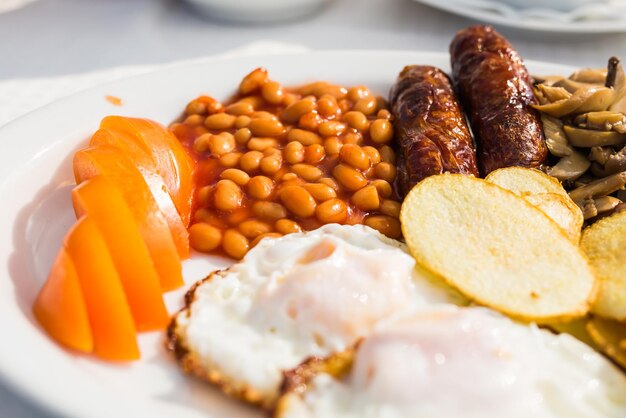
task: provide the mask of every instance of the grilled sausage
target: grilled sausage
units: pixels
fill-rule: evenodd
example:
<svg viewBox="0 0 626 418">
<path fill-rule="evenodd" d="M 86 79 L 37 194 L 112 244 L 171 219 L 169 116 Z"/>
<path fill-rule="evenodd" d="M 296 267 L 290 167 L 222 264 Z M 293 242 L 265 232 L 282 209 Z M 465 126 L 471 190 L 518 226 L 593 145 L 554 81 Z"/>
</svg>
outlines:
<svg viewBox="0 0 626 418">
<path fill-rule="evenodd" d="M 530 77 L 519 54 L 508 41 L 489 26 L 474 26 L 461 31 L 456 35 L 450 47 L 451 61 L 455 86 L 465 109 L 468 113 L 478 149 L 478 161 L 481 173 L 485 175 L 498 168 L 510 166 L 539 167 L 547 158 L 547 149 L 544 135 L 538 113 L 529 106 L 537 103 L 532 88 Z"/>
<path fill-rule="evenodd" d="M 390 93 L 390 105 L 394 119 L 395 144 L 398 157 L 397 184 L 399 192 L 404 195 L 417 183 L 428 176 L 448 172 L 477 175 L 476 157 L 470 132 L 448 76 L 439 69 L 431 66 L 408 66 L 403 69 Z"/>
</svg>

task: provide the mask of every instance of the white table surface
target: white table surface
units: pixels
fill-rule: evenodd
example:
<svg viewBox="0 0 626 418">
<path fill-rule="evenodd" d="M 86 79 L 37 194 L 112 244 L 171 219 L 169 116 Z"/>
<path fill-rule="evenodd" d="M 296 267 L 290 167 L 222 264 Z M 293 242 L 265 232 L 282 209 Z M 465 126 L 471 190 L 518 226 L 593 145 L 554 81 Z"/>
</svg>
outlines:
<svg viewBox="0 0 626 418">
<path fill-rule="evenodd" d="M 474 22 L 437 11 L 407 0 L 335 0 L 310 18 L 269 26 L 251 26 L 231 25 L 198 15 L 194 10 L 177 0 L 39 0 L 21 9 L 0 15 L 0 79 L 39 77 L 71 74 L 124 65 L 154 64 L 215 54 L 261 39 L 301 44 L 314 49 L 409 49 L 446 52 L 454 32 Z M 526 59 L 542 60 L 579 66 L 604 66 L 608 57 L 614 55 L 626 57 L 626 33 L 595 36 L 560 36 L 512 31 L 501 28 Z M 12 391 L 8 385 L 0 383 L 0 418 L 49 418 L 53 417 Z"/>
</svg>

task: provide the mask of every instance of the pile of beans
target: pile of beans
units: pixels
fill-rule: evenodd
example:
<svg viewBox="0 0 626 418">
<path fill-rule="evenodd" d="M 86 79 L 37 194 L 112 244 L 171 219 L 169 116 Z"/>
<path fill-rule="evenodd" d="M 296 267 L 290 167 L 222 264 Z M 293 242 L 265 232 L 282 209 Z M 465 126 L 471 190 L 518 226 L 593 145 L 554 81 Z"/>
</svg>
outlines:
<svg viewBox="0 0 626 418">
<path fill-rule="evenodd" d="M 259 68 L 247 75 L 241 82 L 237 96 L 225 105 L 207 96 L 199 97 L 188 104 L 183 121 L 170 126 L 173 132 L 197 159 L 197 206 L 189 232 L 192 248 L 205 252 L 222 250 L 231 257 L 239 259 L 262 238 L 315 229 L 327 223 L 353 224 L 361 223 L 376 229 L 393 239 L 402 236 L 398 219 L 401 204 L 392 186 L 396 175 L 395 154 L 389 144 L 393 136 L 391 117 L 385 101 L 362 86 L 348 88 L 323 82 L 316 82 L 292 89 L 284 88 L 279 82 L 269 80 L 267 70 Z"/>
</svg>

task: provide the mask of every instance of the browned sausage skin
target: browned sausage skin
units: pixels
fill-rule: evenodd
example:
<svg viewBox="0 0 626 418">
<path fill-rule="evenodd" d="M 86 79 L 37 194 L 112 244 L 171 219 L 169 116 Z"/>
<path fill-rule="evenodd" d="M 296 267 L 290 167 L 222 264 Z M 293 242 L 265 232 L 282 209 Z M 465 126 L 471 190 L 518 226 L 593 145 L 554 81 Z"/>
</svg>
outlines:
<svg viewBox="0 0 626 418">
<path fill-rule="evenodd" d="M 448 172 L 477 175 L 476 157 L 471 135 L 449 79 L 440 69 L 429 66 L 408 66 L 403 69 L 390 93 L 390 105 L 394 118 L 394 129 L 398 160 L 398 168 L 397 185 L 400 193 L 404 195 L 417 183 L 428 176 Z"/>
<path fill-rule="evenodd" d="M 474 26 L 458 32 L 450 47 L 451 60 L 454 82 L 470 121 L 477 145 L 479 166 L 483 175 L 501 167 L 514 166 L 538 167 L 545 161 L 547 154 L 544 135 L 538 114 L 529 105 L 537 103 L 532 88 L 530 77 L 519 54 L 508 41 L 489 26 Z"/>
</svg>

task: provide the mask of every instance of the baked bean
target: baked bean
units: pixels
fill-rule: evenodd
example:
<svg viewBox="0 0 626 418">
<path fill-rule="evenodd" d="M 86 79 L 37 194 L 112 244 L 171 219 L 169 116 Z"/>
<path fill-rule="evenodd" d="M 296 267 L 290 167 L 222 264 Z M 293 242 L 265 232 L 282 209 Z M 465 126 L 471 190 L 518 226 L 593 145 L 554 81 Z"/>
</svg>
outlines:
<svg viewBox="0 0 626 418">
<path fill-rule="evenodd" d="M 262 240 L 266 238 L 279 238 L 283 236 L 279 233 L 274 232 L 270 232 L 270 233 L 261 234 L 254 239 L 250 245 L 251 248 L 253 248 Z"/>
<path fill-rule="evenodd" d="M 303 145 L 322 144 L 322 139 L 316 133 L 301 129 L 293 128 L 288 131 L 287 138 L 289 142 L 295 141 L 299 142 Z"/>
<path fill-rule="evenodd" d="M 366 97 L 371 95 L 371 92 L 367 87 L 363 86 L 356 86 L 348 89 L 348 94 L 347 98 L 352 101 L 355 102 L 362 98 Z"/>
<path fill-rule="evenodd" d="M 186 107 L 185 112 L 188 115 L 203 115 L 207 113 L 207 111 L 206 104 L 200 100 L 199 101 L 198 99 L 190 101 Z"/>
<path fill-rule="evenodd" d="M 312 165 L 299 163 L 292 165 L 291 170 L 300 177 L 309 182 L 318 180 L 322 177 L 323 173 L 319 168 Z"/>
<path fill-rule="evenodd" d="M 338 105 L 340 109 L 340 113 L 346 113 L 351 110 L 352 110 L 352 104 L 350 100 L 344 99 L 338 101 Z"/>
<path fill-rule="evenodd" d="M 317 206 L 315 213 L 317 218 L 324 223 L 343 223 L 347 219 L 348 211 L 346 203 L 343 200 L 334 198 L 326 201 Z"/>
<path fill-rule="evenodd" d="M 275 230 L 280 233 L 284 235 L 291 233 L 295 233 L 303 231 L 298 223 L 294 221 L 287 219 L 281 219 L 276 221 L 274 225 Z"/>
<path fill-rule="evenodd" d="M 328 95 L 332 96 L 336 99 L 344 99 L 347 95 L 347 90 L 345 87 L 338 85 L 327 84 L 323 85 L 319 85 L 313 92 L 313 95 L 319 98 L 325 95 Z"/>
<path fill-rule="evenodd" d="M 335 190 L 331 187 L 325 184 L 321 183 L 308 183 L 301 186 L 306 190 L 312 195 L 315 200 L 319 202 L 328 200 L 337 197 Z"/>
<path fill-rule="evenodd" d="M 238 208 L 227 214 L 226 219 L 227 223 L 231 226 L 236 227 L 242 222 L 250 218 L 251 216 L 250 210 L 247 208 Z"/>
<path fill-rule="evenodd" d="M 245 172 L 241 170 L 234 168 L 230 168 L 225 170 L 220 174 L 220 178 L 230 180 L 237 184 L 237 185 L 242 186 L 246 185 L 250 180 L 249 175 Z"/>
<path fill-rule="evenodd" d="M 375 179 L 377 180 L 373 180 L 370 184 L 374 186 L 377 190 L 380 196 L 384 198 L 388 198 L 392 195 L 393 191 L 392 186 L 387 181 L 379 179 Z"/>
<path fill-rule="evenodd" d="M 245 115 L 249 115 L 254 112 L 254 108 L 251 103 L 245 102 L 239 101 L 241 102 L 236 102 L 230 105 L 225 108 L 225 112 L 236 116 Z"/>
<path fill-rule="evenodd" d="M 375 165 L 381 162 L 381 156 L 378 150 L 375 148 L 371 146 L 366 146 L 362 147 L 362 149 L 368 156 L 370 161 L 372 165 Z"/>
<path fill-rule="evenodd" d="M 349 111 L 343 115 L 343 120 L 348 123 L 349 126 L 360 131 L 365 131 L 368 127 L 369 123 L 367 117 L 363 113 L 356 111 Z"/>
<path fill-rule="evenodd" d="M 295 173 L 289 172 L 282 175 L 281 180 L 285 182 L 297 181 L 299 178 Z"/>
<path fill-rule="evenodd" d="M 316 111 L 312 112 L 306 113 L 299 118 L 298 125 L 301 128 L 311 131 L 317 131 L 318 127 L 323 121 L 323 120 Z"/>
<path fill-rule="evenodd" d="M 239 161 L 242 155 L 242 153 L 238 152 L 232 152 L 222 155 L 220 158 L 220 163 L 223 167 L 230 168 L 236 167 L 239 163 Z"/>
<path fill-rule="evenodd" d="M 224 179 L 217 182 L 213 192 L 213 203 L 216 208 L 223 211 L 231 211 L 241 207 L 243 196 L 242 192 L 238 185 L 231 180 Z"/>
<path fill-rule="evenodd" d="M 396 157 L 395 153 L 391 147 L 387 145 L 386 145 L 379 148 L 379 152 L 381 156 L 382 161 L 390 164 L 395 165 L 396 161 Z"/>
<path fill-rule="evenodd" d="M 248 149 L 258 151 L 263 151 L 269 148 L 275 148 L 279 145 L 275 138 L 269 138 L 253 137 L 248 141 L 247 145 Z"/>
<path fill-rule="evenodd" d="M 287 123 L 292 124 L 296 123 L 302 115 L 314 111 L 316 108 L 316 103 L 315 98 L 311 97 L 306 97 L 290 105 L 281 112 L 280 117 L 281 120 Z"/>
<path fill-rule="evenodd" d="M 367 185 L 367 180 L 362 173 L 355 169 L 347 165 L 343 164 L 338 164 L 333 170 L 333 176 L 342 186 L 351 191 L 355 191 Z"/>
<path fill-rule="evenodd" d="M 258 109 L 263 107 L 265 103 L 264 104 L 264 100 L 261 96 L 255 95 L 253 96 L 248 96 L 241 99 L 238 101 L 251 104 L 254 109 Z"/>
<path fill-rule="evenodd" d="M 247 191 L 253 198 L 261 200 L 267 199 L 271 194 L 273 190 L 274 186 L 274 182 L 269 178 L 265 176 L 255 176 L 250 179 L 247 186 Z"/>
<path fill-rule="evenodd" d="M 364 211 L 374 210 L 379 208 L 380 204 L 380 199 L 376 187 L 371 185 L 367 185 L 369 186 L 364 187 L 357 191 L 352 195 L 351 200 L 355 205 L 358 208 Z"/>
<path fill-rule="evenodd" d="M 328 95 L 324 95 L 318 99 L 317 105 L 319 114 L 327 118 L 331 118 L 336 117 L 339 112 L 339 109 L 337 101 L 334 96 Z"/>
<path fill-rule="evenodd" d="M 204 121 L 205 117 L 199 114 L 191 114 L 185 118 L 184 123 L 188 125 L 202 125 Z"/>
<path fill-rule="evenodd" d="M 212 194 L 212 191 L 213 187 L 211 186 L 203 186 L 197 190 L 197 198 L 200 204 L 206 205 L 210 202 Z"/>
<path fill-rule="evenodd" d="M 281 201 L 290 212 L 299 217 L 304 218 L 312 216 L 315 212 L 316 206 L 316 202 L 309 192 L 300 186 L 287 186 L 280 191 L 279 196 Z"/>
<path fill-rule="evenodd" d="M 287 107 L 298 101 L 301 98 L 296 94 L 290 93 L 286 93 L 284 96 L 282 104 L 283 105 L 286 107 Z"/>
<path fill-rule="evenodd" d="M 307 96 L 313 94 L 318 88 L 329 85 L 329 83 L 325 81 L 316 81 L 311 83 L 303 85 L 304 86 L 299 87 L 298 92 L 299 94 Z"/>
<path fill-rule="evenodd" d="M 252 206 L 252 210 L 255 215 L 260 218 L 270 220 L 275 220 L 285 218 L 287 217 L 287 213 L 286 209 L 282 205 L 278 203 L 262 201 L 257 201 Z"/>
<path fill-rule="evenodd" d="M 264 222 L 256 220 L 247 220 L 240 223 L 238 227 L 239 231 L 246 237 L 250 239 L 254 238 L 262 234 L 268 233 L 272 231 L 272 226 Z"/>
<path fill-rule="evenodd" d="M 218 113 L 209 116 L 205 119 L 204 124 L 206 128 L 214 130 L 223 130 L 233 128 L 236 118 L 237 117 L 226 113 Z"/>
<path fill-rule="evenodd" d="M 227 132 L 222 132 L 218 134 L 210 136 L 208 144 L 210 152 L 215 155 L 220 156 L 230 152 L 234 150 L 235 146 L 235 140 L 233 135 Z"/>
<path fill-rule="evenodd" d="M 318 130 L 319 134 L 325 137 L 332 136 L 339 136 L 344 132 L 346 128 L 346 124 L 336 121 L 327 121 L 320 124 Z"/>
<path fill-rule="evenodd" d="M 318 180 L 318 183 L 327 185 L 328 186 L 334 190 L 337 191 L 339 190 L 339 186 L 332 178 L 326 177 Z"/>
<path fill-rule="evenodd" d="M 278 117 L 274 114 L 270 112 L 266 111 L 255 111 L 254 113 L 250 115 L 251 118 L 256 119 L 264 119 L 278 121 Z"/>
<path fill-rule="evenodd" d="M 221 230 L 209 224 L 200 222 L 193 225 L 189 228 L 189 240 L 191 247 L 199 251 L 208 252 L 218 248 L 221 243 L 222 238 L 222 234 Z"/>
<path fill-rule="evenodd" d="M 325 151 L 323 146 L 319 144 L 314 144 L 306 147 L 305 150 L 304 159 L 307 163 L 312 164 L 317 164 L 323 160 L 325 155 Z"/>
<path fill-rule="evenodd" d="M 204 208 L 202 208 L 197 210 L 194 214 L 194 221 L 208 224 L 220 229 L 223 229 L 227 227 L 227 224 L 221 219 L 215 216 L 214 212 Z"/>
<path fill-rule="evenodd" d="M 341 149 L 343 145 L 341 141 L 338 137 L 334 136 L 332 136 L 325 139 L 324 144 L 325 152 L 330 155 L 335 155 L 339 154 Z"/>
<path fill-rule="evenodd" d="M 225 253 L 235 259 L 241 259 L 247 252 L 250 246 L 248 239 L 242 234 L 238 231 L 234 229 L 229 229 L 224 232 L 222 240 L 222 247 Z"/>
<path fill-rule="evenodd" d="M 259 168 L 261 159 L 263 158 L 263 154 L 259 151 L 249 151 L 242 155 L 239 162 L 240 168 L 250 174 L 254 172 Z"/>
<path fill-rule="evenodd" d="M 288 163 L 293 164 L 299 163 L 303 161 L 305 156 L 305 151 L 304 147 L 301 142 L 295 141 L 288 143 L 283 150 L 285 159 Z"/>
<path fill-rule="evenodd" d="M 372 215 L 374 216 L 369 216 L 365 219 L 364 224 L 372 228 L 377 230 L 387 236 L 396 239 L 401 237 L 401 229 L 400 222 L 395 218 L 389 216 L 383 215 Z"/>
<path fill-rule="evenodd" d="M 377 96 L 376 98 L 377 102 L 376 111 L 377 109 L 377 115 L 381 110 L 385 110 L 388 108 L 388 104 L 387 100 L 380 96 Z"/>
<path fill-rule="evenodd" d="M 380 205 L 380 212 L 391 217 L 398 218 L 400 214 L 401 209 L 401 205 L 399 202 L 389 199 L 384 199 Z"/>
<path fill-rule="evenodd" d="M 360 146 L 353 144 L 345 144 L 341 149 L 339 156 L 340 160 L 346 163 L 355 168 L 362 170 L 367 170 L 370 166 L 370 161 L 369 157 Z"/>
<path fill-rule="evenodd" d="M 247 128 L 244 127 L 239 129 L 235 132 L 234 137 L 235 141 L 240 144 L 244 144 L 248 142 L 251 139 L 252 135 L 251 131 Z"/>
<path fill-rule="evenodd" d="M 248 127 L 254 136 L 268 137 L 281 136 L 284 132 L 284 126 L 279 121 L 270 119 L 252 119 Z"/>
<path fill-rule="evenodd" d="M 252 119 L 248 116 L 244 115 L 237 116 L 235 120 L 235 125 L 234 123 L 235 128 L 239 129 L 248 127 Z"/>
<path fill-rule="evenodd" d="M 261 159 L 260 163 L 260 167 L 261 171 L 265 174 L 270 175 L 277 173 L 281 169 L 282 163 L 282 156 L 279 150 L 278 152 L 267 156 Z"/>
<path fill-rule="evenodd" d="M 273 81 L 268 81 L 263 85 L 262 90 L 262 96 L 268 103 L 273 104 L 280 104 L 284 97 L 284 91 L 282 86 L 280 83 Z"/>
<path fill-rule="evenodd" d="M 358 111 L 362 113 L 367 116 L 371 115 L 375 113 L 377 109 L 377 102 L 376 97 L 372 96 L 366 96 L 356 101 L 353 107 L 353 110 Z"/>
<path fill-rule="evenodd" d="M 396 167 L 392 164 L 385 162 L 381 162 L 375 166 L 375 175 L 379 178 L 384 180 L 390 183 L 393 182 L 396 176 Z"/>
<path fill-rule="evenodd" d="M 212 135 L 213 134 L 207 133 L 199 136 L 194 140 L 193 147 L 195 151 L 199 153 L 203 153 L 207 151 L 209 147 L 209 141 Z"/>
<path fill-rule="evenodd" d="M 239 88 L 239 92 L 244 95 L 247 95 L 256 90 L 261 88 L 268 80 L 268 74 L 266 69 L 262 68 L 257 68 L 250 73 L 244 77 L 240 84 Z"/>
<path fill-rule="evenodd" d="M 386 119 L 377 119 L 371 123 L 370 128 L 370 137 L 372 141 L 377 144 L 383 144 L 388 142 L 392 139 L 393 133 L 393 129 L 391 123 Z"/>
<path fill-rule="evenodd" d="M 361 134 L 357 132 L 347 132 L 343 137 L 344 144 L 359 144 L 361 143 L 363 138 Z"/>
<path fill-rule="evenodd" d="M 379 110 L 376 117 L 378 118 L 376 119 L 382 119 L 391 120 L 392 116 L 388 109 L 381 109 L 383 110 Z"/>
</svg>

